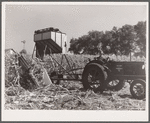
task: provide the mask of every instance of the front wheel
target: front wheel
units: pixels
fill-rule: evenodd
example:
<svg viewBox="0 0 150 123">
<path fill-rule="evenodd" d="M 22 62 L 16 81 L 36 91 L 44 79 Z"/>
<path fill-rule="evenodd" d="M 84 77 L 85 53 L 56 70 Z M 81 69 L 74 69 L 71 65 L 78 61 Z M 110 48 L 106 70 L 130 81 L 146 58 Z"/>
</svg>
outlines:
<svg viewBox="0 0 150 123">
<path fill-rule="evenodd" d="M 134 98 L 139 99 L 144 99 L 145 97 L 146 84 L 144 80 L 142 80 L 138 79 L 140 80 L 135 80 L 131 83 L 130 90 L 131 93 Z"/>
<path fill-rule="evenodd" d="M 103 92 L 104 88 L 105 90 L 104 85 L 104 83 L 107 77 L 107 74 L 103 67 L 103 66 L 100 65 L 96 63 L 92 63 L 90 64 L 84 69 L 82 77 L 82 82 L 85 89 L 91 89 L 95 91 L 96 92 L 98 91 Z"/>
</svg>

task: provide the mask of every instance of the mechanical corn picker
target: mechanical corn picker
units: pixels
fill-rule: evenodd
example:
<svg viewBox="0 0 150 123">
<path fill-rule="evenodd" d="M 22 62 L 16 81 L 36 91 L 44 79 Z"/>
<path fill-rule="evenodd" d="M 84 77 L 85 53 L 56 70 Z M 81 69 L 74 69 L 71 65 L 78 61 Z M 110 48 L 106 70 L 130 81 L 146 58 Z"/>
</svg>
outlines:
<svg viewBox="0 0 150 123">
<path fill-rule="evenodd" d="M 88 62 L 85 66 L 85 67 L 80 68 L 76 68 L 72 67 L 70 62 L 68 59 L 66 52 L 67 51 L 67 47 L 66 34 L 58 30 L 60 29 L 49 28 L 45 28 L 47 29 L 36 30 L 34 34 L 34 38 L 35 46 L 33 52 L 33 57 L 35 56 L 38 58 L 43 60 L 43 59 L 45 55 L 49 55 L 51 60 L 56 63 L 59 67 L 59 69 L 50 73 L 50 77 L 52 81 L 57 81 L 58 84 L 60 80 L 68 80 L 81 81 L 85 89 L 92 89 L 96 92 L 98 91 L 102 92 L 105 90 L 113 90 L 117 91 L 121 89 L 124 85 L 125 81 L 130 83 L 130 89 L 131 93 L 134 98 L 141 99 L 145 98 L 146 82 L 146 77 L 145 73 L 144 62 L 118 62 L 109 60 L 109 58 L 105 59 L 101 57 L 98 57 L 93 60 Z M 58 60 L 53 57 L 53 54 L 62 54 L 62 60 Z M 65 60 L 69 67 L 65 67 L 62 65 L 63 59 L 67 59 Z M 83 72 L 78 73 L 74 71 L 81 71 L 80 70 Z"/>
</svg>

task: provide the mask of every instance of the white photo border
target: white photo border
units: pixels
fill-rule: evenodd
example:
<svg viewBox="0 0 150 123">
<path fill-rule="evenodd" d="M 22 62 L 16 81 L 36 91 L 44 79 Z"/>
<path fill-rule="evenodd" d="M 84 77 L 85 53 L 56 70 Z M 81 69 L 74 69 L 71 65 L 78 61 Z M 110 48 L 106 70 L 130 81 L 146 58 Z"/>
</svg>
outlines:
<svg viewBox="0 0 150 123">
<path fill-rule="evenodd" d="M 2 106 L 1 104 L 2 110 L 2 121 L 148 121 L 149 113 L 148 115 L 149 109 L 149 102 L 148 104 L 149 98 L 149 71 L 149 44 L 149 6 L 148 2 L 99 2 L 2 2 L 2 65 L 1 69 L 2 83 L 1 81 L 2 87 L 1 85 L 2 93 L 1 95 L 2 99 Z M 146 58 L 147 67 L 146 72 L 146 79 L 147 83 L 146 90 L 147 94 L 146 95 L 146 110 L 144 111 L 107 111 L 102 110 L 94 111 L 79 111 L 63 110 L 59 111 L 53 110 L 4 110 L 4 92 L 5 84 L 4 86 L 5 80 L 4 68 L 5 64 L 4 62 L 5 54 L 5 13 L 6 15 L 5 10 L 6 5 L 46 5 L 44 4 L 49 5 L 98 5 L 146 5 L 147 7 L 147 18 L 146 22 L 147 30 L 147 42 L 146 53 L 147 51 Z"/>
</svg>

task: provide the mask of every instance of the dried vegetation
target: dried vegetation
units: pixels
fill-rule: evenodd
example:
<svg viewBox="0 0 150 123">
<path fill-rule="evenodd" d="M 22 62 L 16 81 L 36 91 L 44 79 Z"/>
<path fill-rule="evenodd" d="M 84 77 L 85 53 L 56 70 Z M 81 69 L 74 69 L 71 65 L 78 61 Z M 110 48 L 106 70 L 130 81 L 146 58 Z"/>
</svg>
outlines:
<svg viewBox="0 0 150 123">
<path fill-rule="evenodd" d="M 92 90 L 90 90 L 85 91 L 82 86 L 81 82 L 69 81 L 61 81 L 59 85 L 53 84 L 46 86 L 44 85 L 43 78 L 43 73 L 42 66 L 46 68 L 49 73 L 51 70 L 46 63 L 42 65 L 35 62 L 34 64 L 33 73 L 36 78 L 37 83 L 38 81 L 39 87 L 37 88 L 33 88 L 27 87 L 26 89 L 21 86 L 20 84 L 22 80 L 20 79 L 20 75 L 19 73 L 21 68 L 18 66 L 14 64 L 15 59 L 12 55 L 10 56 L 5 58 L 5 105 L 4 105 L 6 110 L 145 110 L 145 100 L 139 100 L 133 99 L 130 93 L 129 89 L 129 85 L 130 84 L 126 83 L 123 89 L 117 92 L 109 91 L 104 91 L 103 94 L 98 93 L 94 93 Z M 31 59 L 30 61 L 31 56 L 27 56 L 26 58 L 28 59 L 29 64 L 31 64 Z"/>
</svg>

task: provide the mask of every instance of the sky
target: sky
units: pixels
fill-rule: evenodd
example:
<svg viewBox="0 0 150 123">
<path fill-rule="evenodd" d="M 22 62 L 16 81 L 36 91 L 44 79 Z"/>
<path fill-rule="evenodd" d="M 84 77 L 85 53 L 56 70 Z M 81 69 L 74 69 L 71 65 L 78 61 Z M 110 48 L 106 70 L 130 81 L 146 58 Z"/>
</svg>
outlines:
<svg viewBox="0 0 150 123">
<path fill-rule="evenodd" d="M 127 5 L 122 3 L 124 2 L 120 2 L 119 5 L 111 4 L 107 5 L 107 3 L 105 4 L 93 4 L 94 2 L 88 4 L 88 5 L 83 3 L 81 4 L 69 4 L 65 3 L 61 4 L 39 4 L 31 3 L 33 4 L 24 4 L 23 2 L 19 2 L 19 4 L 11 3 L 12 2 L 5 4 L 5 9 L 2 18 L 5 17 L 3 23 L 4 25 L 5 23 L 5 29 L 1 32 L 5 32 L 5 40 L 3 40 L 5 44 L 5 48 L 13 48 L 15 51 L 20 52 L 23 48 L 23 43 L 20 42 L 24 40 L 26 41 L 25 48 L 29 54 L 33 52 L 34 43 L 33 38 L 35 29 L 36 30 L 51 27 L 57 28 L 62 32 L 66 33 L 67 35 L 67 40 L 69 43 L 71 38 L 77 38 L 83 35 L 85 35 L 90 31 L 94 30 L 101 31 L 109 31 L 115 26 L 119 28 L 126 24 L 134 25 L 138 23 L 140 21 L 146 21 L 147 17 L 147 7 L 145 4 Z"/>
</svg>

